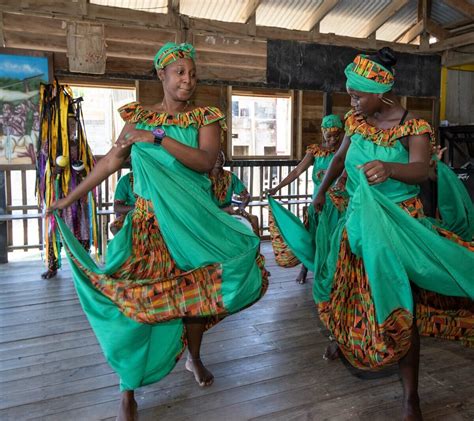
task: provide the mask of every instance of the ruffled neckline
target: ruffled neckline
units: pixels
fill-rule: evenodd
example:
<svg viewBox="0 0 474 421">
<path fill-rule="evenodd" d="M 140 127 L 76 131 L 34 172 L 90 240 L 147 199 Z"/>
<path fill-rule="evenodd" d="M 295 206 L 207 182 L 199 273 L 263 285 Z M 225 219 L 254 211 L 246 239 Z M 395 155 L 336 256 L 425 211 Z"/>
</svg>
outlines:
<svg viewBox="0 0 474 421">
<path fill-rule="evenodd" d="M 132 102 L 119 108 L 119 112 L 123 120 L 128 123 L 140 123 L 150 127 L 163 126 L 169 126 L 174 125 L 186 128 L 193 125 L 198 128 L 218 121 L 223 129 L 226 129 L 225 116 L 219 108 L 210 106 L 204 107 L 198 107 L 188 111 L 172 114 L 145 109 L 139 102 Z"/>
<path fill-rule="evenodd" d="M 326 157 L 336 152 L 336 149 L 333 148 L 329 149 L 323 148 L 318 144 L 312 144 L 307 147 L 306 152 L 311 154 L 315 157 Z"/>
<path fill-rule="evenodd" d="M 345 129 L 346 135 L 351 136 L 355 134 L 360 134 L 364 139 L 369 140 L 380 146 L 392 147 L 397 143 L 398 139 L 409 136 L 428 134 L 430 139 L 430 143 L 434 144 L 435 140 L 433 131 L 430 125 L 426 120 L 418 118 L 414 118 L 407 120 L 401 124 L 392 127 L 388 129 L 383 129 L 370 125 L 362 115 L 355 115 L 354 110 L 350 110 L 345 117 Z"/>
</svg>

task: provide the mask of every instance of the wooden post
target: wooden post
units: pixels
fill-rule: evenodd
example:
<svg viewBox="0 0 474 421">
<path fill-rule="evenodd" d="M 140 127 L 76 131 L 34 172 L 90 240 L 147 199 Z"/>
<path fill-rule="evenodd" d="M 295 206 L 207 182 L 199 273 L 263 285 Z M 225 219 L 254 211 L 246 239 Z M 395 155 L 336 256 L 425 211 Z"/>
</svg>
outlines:
<svg viewBox="0 0 474 421">
<path fill-rule="evenodd" d="M 303 90 L 297 90 L 296 93 L 296 150 L 296 154 L 292 154 L 299 160 L 302 159 L 303 152 L 302 151 L 302 125 L 303 103 Z"/>
<path fill-rule="evenodd" d="M 323 97 L 323 116 L 325 116 L 331 114 L 332 114 L 332 96 L 331 92 L 324 92 Z"/>
<path fill-rule="evenodd" d="M 3 222 L 0 222 L 0 263 L 8 263 L 8 257 L 7 234 L 7 221 Z M 5 179 L 5 171 L 0 171 L 0 215 L 6 214 L 6 202 Z"/>
</svg>

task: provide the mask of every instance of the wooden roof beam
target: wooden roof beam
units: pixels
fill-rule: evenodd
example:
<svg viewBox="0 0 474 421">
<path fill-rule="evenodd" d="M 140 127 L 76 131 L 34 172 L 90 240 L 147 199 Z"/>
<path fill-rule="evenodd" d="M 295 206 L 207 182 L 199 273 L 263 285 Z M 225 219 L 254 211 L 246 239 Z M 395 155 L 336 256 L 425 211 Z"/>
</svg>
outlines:
<svg viewBox="0 0 474 421">
<path fill-rule="evenodd" d="M 460 12 L 466 16 L 470 18 L 470 20 L 474 20 L 474 5 L 469 3 L 465 0 L 442 0 L 445 2 L 444 3 Z"/>
<path fill-rule="evenodd" d="M 324 0 L 314 13 L 307 18 L 303 25 L 306 26 L 309 22 L 310 31 L 317 30 L 319 29 L 319 23 L 337 4 L 340 0 Z"/>
<path fill-rule="evenodd" d="M 361 38 L 365 38 L 369 37 L 376 32 L 379 28 L 399 11 L 403 7 L 407 4 L 409 0 L 392 0 L 386 7 L 373 18 L 370 21 L 358 34 Z"/>
<path fill-rule="evenodd" d="M 424 31 L 424 23 L 423 21 L 419 21 L 414 25 L 399 38 L 398 37 L 397 42 L 408 44 L 411 42 Z"/>
<path fill-rule="evenodd" d="M 474 43 L 474 32 L 470 32 L 461 35 L 455 36 L 450 37 L 444 40 L 431 45 L 429 48 L 422 49 L 422 52 L 440 52 L 451 49 L 469 45 Z"/>
<path fill-rule="evenodd" d="M 441 41 L 450 37 L 450 32 L 443 28 L 442 26 L 430 19 L 428 19 L 425 26 L 426 31 L 430 34 L 435 37 L 440 41 Z"/>
<path fill-rule="evenodd" d="M 447 50 L 443 53 L 442 58 L 442 65 L 446 67 L 451 67 L 467 65 L 474 64 L 474 53 Z"/>
<path fill-rule="evenodd" d="M 249 0 L 247 6 L 243 11 L 240 17 L 240 18 L 243 22 L 248 23 L 251 19 L 255 20 L 256 11 L 261 2 L 261 0 Z"/>
</svg>

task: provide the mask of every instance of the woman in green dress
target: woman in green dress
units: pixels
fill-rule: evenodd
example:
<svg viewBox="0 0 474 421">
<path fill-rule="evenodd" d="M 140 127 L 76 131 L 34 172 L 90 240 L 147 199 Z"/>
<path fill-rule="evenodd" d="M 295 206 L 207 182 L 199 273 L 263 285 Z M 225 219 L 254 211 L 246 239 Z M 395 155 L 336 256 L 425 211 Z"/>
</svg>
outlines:
<svg viewBox="0 0 474 421">
<path fill-rule="evenodd" d="M 200 360 L 200 348 L 203 332 L 224 317 L 251 305 L 263 295 L 267 285 L 267 274 L 262 257 L 259 253 L 259 239 L 246 227 L 219 209 L 211 199 L 211 184 L 207 174 L 214 165 L 220 146 L 221 130 L 225 128 L 224 116 L 219 109 L 212 107 L 193 107 L 188 104 L 196 86 L 195 49 L 189 44 L 166 43 L 157 53 L 154 62 L 164 93 L 163 100 L 147 108 L 136 102 L 123 106 L 119 111 L 126 124 L 115 145 L 76 190 L 53 204 L 49 211 L 57 221 L 73 272 L 75 285 L 83 308 L 96 335 L 108 362 L 120 377 L 122 396 L 118 420 L 136 419 L 137 407 L 134 397 L 134 389 L 158 381 L 170 372 L 187 346 L 189 354 L 186 364 L 200 386 L 209 386 L 214 378 Z M 120 168 L 130 154 L 134 171 L 134 192 L 138 196 L 134 210 L 128 213 L 123 226 L 108 246 L 106 266 L 100 268 L 80 247 L 56 212 L 83 195 Z"/>
<path fill-rule="evenodd" d="M 309 167 L 313 166 L 312 179 L 314 187 L 313 194 L 313 200 L 326 171 L 334 155 L 341 143 L 343 136 L 343 124 L 338 115 L 330 114 L 322 118 L 321 128 L 323 140 L 322 144 L 312 144 L 307 147 L 305 156 L 301 162 L 276 186 L 266 191 L 270 195 L 275 195 L 279 190 L 297 180 L 300 175 L 305 173 Z M 278 255 L 287 253 L 287 247 L 284 242 L 284 239 L 280 239 L 280 234 L 277 226 L 271 226 L 272 242 L 277 259 L 285 262 L 289 259 L 278 259 Z M 311 205 L 305 211 L 305 224 L 314 236 L 317 218 Z M 337 221 L 339 213 L 337 207 L 341 202 L 337 202 L 337 206 L 330 201 L 328 204 L 332 209 L 328 209 L 334 226 Z M 308 269 L 303 264 L 299 273 L 296 279 L 297 283 L 301 284 L 305 283 Z M 336 190 L 344 190 L 345 176 L 343 175 L 336 184 Z M 332 196 L 333 199 L 338 200 L 341 196 L 336 194 Z M 294 265 L 289 263 L 288 267 Z M 271 224 L 274 223 L 272 218 Z"/>
<path fill-rule="evenodd" d="M 321 211 L 326 201 L 326 192 L 345 168 L 348 175 L 346 186 L 350 199 L 346 213 L 331 238 L 329 254 L 325 260 L 312 259 L 311 251 L 298 249 L 305 239 L 294 243 L 291 248 L 300 259 L 315 268 L 313 293 L 323 323 L 328 327 L 340 351 L 351 364 L 360 369 L 377 370 L 397 362 L 403 385 L 403 419 L 408 420 L 422 420 L 418 392 L 419 340 L 417 321 L 421 333 L 463 340 L 472 345 L 474 337 L 474 280 L 472 276 L 474 269 L 474 214 L 472 204 L 461 182 L 438 162 L 438 206 L 442 220 L 426 218 L 418 196 L 420 183 L 428 179 L 433 131 L 427 122 L 413 115 L 402 107 L 391 90 L 394 83 L 393 65 L 397 62 L 392 50 L 385 48 L 371 56 L 359 55 L 346 67 L 347 87 L 353 109 L 346 115 L 345 124 L 346 135 L 328 169 L 313 203 L 317 212 Z M 294 219 L 293 227 L 282 221 L 281 226 L 303 231 Z"/>
</svg>

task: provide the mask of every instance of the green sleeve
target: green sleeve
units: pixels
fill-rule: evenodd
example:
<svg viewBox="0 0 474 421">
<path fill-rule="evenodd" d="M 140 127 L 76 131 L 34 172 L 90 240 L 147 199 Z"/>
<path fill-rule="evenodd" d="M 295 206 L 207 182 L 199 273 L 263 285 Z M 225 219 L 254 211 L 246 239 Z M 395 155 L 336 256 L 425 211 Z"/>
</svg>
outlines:
<svg viewBox="0 0 474 421">
<path fill-rule="evenodd" d="M 232 190 L 233 194 L 238 195 L 239 195 L 245 191 L 247 191 L 247 189 L 246 187 L 240 179 L 233 173 L 232 174 Z"/>
<path fill-rule="evenodd" d="M 114 201 L 122 201 L 127 202 L 129 198 L 130 182 L 130 174 L 128 173 L 120 178 L 117 184 L 117 185 L 114 196 Z"/>
</svg>

